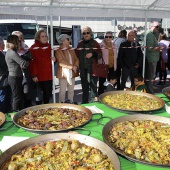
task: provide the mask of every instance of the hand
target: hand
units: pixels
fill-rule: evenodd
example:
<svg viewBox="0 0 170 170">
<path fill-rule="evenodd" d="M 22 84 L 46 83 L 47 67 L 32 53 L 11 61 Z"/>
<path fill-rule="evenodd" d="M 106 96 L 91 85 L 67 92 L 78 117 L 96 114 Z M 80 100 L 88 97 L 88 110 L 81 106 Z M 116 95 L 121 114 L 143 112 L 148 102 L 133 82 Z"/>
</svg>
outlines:
<svg viewBox="0 0 170 170">
<path fill-rule="evenodd" d="M 55 57 L 51 57 L 52 61 L 55 62 L 56 62 L 56 58 Z"/>
<path fill-rule="evenodd" d="M 88 53 L 87 55 L 86 53 L 86 58 L 91 58 L 93 54 L 92 53 Z"/>
<path fill-rule="evenodd" d="M 137 62 L 134 67 L 137 68 L 139 68 L 139 64 Z"/>
<path fill-rule="evenodd" d="M 38 78 L 36 77 L 35 77 L 31 79 L 35 82 L 38 82 Z"/>
<path fill-rule="evenodd" d="M 73 69 L 72 69 L 76 74 L 77 70 L 77 66 L 73 66 Z"/>
</svg>

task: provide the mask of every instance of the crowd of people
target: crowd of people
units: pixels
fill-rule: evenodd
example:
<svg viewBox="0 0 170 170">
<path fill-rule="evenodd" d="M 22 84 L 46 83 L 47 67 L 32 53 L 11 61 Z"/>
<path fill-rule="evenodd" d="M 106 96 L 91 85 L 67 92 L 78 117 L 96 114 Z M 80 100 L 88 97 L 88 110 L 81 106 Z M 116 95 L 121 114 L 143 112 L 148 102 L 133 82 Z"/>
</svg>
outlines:
<svg viewBox="0 0 170 170">
<path fill-rule="evenodd" d="M 59 47 L 52 55 L 51 46 L 48 41 L 47 33 L 43 30 L 39 30 L 35 35 L 35 43 L 30 48 L 25 44 L 23 34 L 17 30 L 7 37 L 7 51 L 4 53 L 4 42 L 1 36 L 0 39 L 0 111 L 7 112 L 21 110 L 32 105 L 32 101 L 35 94 L 35 89 L 39 88 L 42 92 L 43 96 L 41 101 L 35 103 L 38 104 L 49 103 L 52 93 L 52 61 L 57 65 L 56 76 L 59 80 L 59 97 L 58 102 L 62 103 L 67 100 L 74 102 L 74 93 L 75 77 L 80 76 L 82 89 L 82 99 L 81 103 L 84 104 L 89 102 L 89 90 L 90 92 L 90 102 L 94 102 L 98 101 L 98 96 L 106 91 L 121 90 L 129 90 L 145 92 L 153 94 L 153 81 L 158 71 L 160 80 L 159 85 L 166 84 L 167 72 L 167 68 L 170 69 L 169 50 L 169 43 L 167 40 L 166 34 L 160 33 L 158 41 L 154 33 L 159 31 L 159 23 L 155 21 L 150 24 L 150 29 L 147 33 L 146 38 L 146 50 L 145 77 L 142 76 L 143 70 L 143 59 L 144 53 L 138 41 L 136 29 L 127 31 L 125 30 L 121 30 L 117 38 L 113 38 L 113 33 L 110 31 L 105 32 L 104 39 L 100 44 L 95 40 L 93 38 L 93 33 L 91 28 L 87 26 L 82 29 L 82 38 L 79 42 L 76 49 L 72 49 L 70 46 L 70 37 L 65 34 L 61 34 L 58 38 Z M 92 75 L 93 62 L 97 62 L 100 63 L 104 62 L 108 67 L 108 73 L 106 77 L 100 77 Z M 127 89 L 126 83 L 129 78 L 132 86 Z M 68 98 L 66 98 L 66 91 L 68 91 Z"/>
</svg>

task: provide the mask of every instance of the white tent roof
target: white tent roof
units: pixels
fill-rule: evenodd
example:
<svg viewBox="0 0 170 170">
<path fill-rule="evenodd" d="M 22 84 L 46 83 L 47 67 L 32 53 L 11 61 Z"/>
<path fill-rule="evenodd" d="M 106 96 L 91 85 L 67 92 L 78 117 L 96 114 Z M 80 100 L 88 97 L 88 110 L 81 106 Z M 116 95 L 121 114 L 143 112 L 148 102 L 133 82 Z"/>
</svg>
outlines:
<svg viewBox="0 0 170 170">
<path fill-rule="evenodd" d="M 170 0 L 0 0 L 0 14 L 17 14 L 30 15 L 45 16 L 49 15 L 58 16 L 69 16 L 96 17 L 102 16 L 105 17 L 129 17 L 146 18 L 144 17 L 153 18 L 168 18 L 170 15 Z"/>
</svg>

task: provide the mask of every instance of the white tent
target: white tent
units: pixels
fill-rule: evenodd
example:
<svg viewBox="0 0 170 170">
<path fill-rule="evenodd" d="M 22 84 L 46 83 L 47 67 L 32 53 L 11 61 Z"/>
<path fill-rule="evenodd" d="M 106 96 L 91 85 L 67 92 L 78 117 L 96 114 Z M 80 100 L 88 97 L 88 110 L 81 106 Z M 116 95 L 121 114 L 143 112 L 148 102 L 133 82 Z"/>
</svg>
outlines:
<svg viewBox="0 0 170 170">
<path fill-rule="evenodd" d="M 93 16 L 100 16 L 107 17 L 111 16 L 118 17 L 132 17 L 143 18 L 147 17 L 152 18 L 162 18 L 166 16 L 170 16 L 170 0 L 0 0 L 0 14 L 19 14 L 30 15 L 45 16 L 49 15 L 58 16 L 84 16 L 88 17 Z"/>
<path fill-rule="evenodd" d="M 46 16 L 50 16 L 51 26 L 51 44 L 53 44 L 53 37 L 52 20 L 53 16 L 65 16 L 88 17 L 128 17 L 145 18 L 145 30 L 147 26 L 146 23 L 148 18 L 168 18 L 170 15 L 170 0 L 0 0 L 0 14 L 18 14 L 25 15 Z M 55 103 L 55 94 L 53 94 L 53 100 Z M 53 91 L 56 89 L 53 85 Z M 144 58 L 144 64 L 145 62 L 145 56 Z M 54 68 L 53 70 L 53 76 L 54 74 Z"/>
</svg>

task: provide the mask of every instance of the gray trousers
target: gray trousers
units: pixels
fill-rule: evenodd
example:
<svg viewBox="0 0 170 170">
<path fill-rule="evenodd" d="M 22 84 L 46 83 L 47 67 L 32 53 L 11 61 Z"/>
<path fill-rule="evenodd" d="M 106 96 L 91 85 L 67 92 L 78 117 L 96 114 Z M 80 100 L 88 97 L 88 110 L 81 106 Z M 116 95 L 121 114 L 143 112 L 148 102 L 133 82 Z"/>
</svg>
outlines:
<svg viewBox="0 0 170 170">
<path fill-rule="evenodd" d="M 156 70 L 157 62 L 148 62 L 147 60 L 145 70 L 145 83 L 149 91 L 149 93 L 153 93 L 153 81 L 155 77 Z"/>
</svg>

